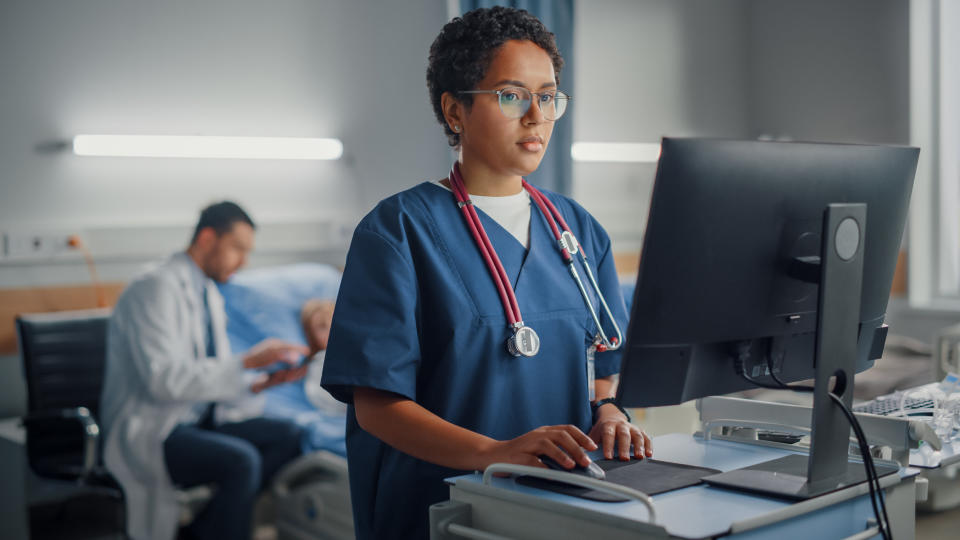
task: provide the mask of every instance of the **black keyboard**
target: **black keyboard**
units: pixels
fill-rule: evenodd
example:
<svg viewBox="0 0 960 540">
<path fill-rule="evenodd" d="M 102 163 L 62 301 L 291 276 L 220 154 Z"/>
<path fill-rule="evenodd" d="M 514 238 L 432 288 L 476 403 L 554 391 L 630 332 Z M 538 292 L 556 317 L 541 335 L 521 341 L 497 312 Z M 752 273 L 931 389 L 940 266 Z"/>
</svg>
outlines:
<svg viewBox="0 0 960 540">
<path fill-rule="evenodd" d="M 883 399 L 873 400 L 854 407 L 854 412 L 866 413 L 885 416 L 899 412 L 901 407 L 899 398 L 892 398 L 888 399 Z M 924 415 L 933 415 L 930 411 L 934 406 L 933 400 L 928 398 L 908 398 L 904 404 L 904 408 L 908 416 Z"/>
</svg>

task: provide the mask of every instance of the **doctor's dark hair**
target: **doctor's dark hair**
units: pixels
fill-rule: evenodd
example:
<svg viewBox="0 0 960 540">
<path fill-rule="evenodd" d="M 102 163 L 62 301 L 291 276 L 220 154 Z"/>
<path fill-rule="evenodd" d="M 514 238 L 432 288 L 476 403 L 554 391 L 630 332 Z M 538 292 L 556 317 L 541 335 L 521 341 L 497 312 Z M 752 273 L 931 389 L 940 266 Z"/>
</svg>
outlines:
<svg viewBox="0 0 960 540">
<path fill-rule="evenodd" d="M 436 117 L 442 126 L 451 147 L 457 147 L 461 137 L 447 125 L 441 105 L 441 97 L 444 92 L 454 93 L 474 89 L 483 78 L 497 50 L 506 42 L 512 40 L 530 41 L 543 49 L 551 58 L 558 84 L 564 61 L 558 50 L 554 34 L 549 31 L 540 20 L 525 10 L 498 6 L 496 7 L 475 9 L 448 22 L 434 41 L 430 48 L 426 79 L 431 101 Z M 472 104 L 472 94 L 456 96 L 468 109 Z"/>
<path fill-rule="evenodd" d="M 194 243 L 202 230 L 209 227 L 213 228 L 216 232 L 218 236 L 230 231 L 235 223 L 240 222 L 246 223 L 255 229 L 256 227 L 249 215 L 238 205 L 230 201 L 222 201 L 208 206 L 202 210 L 191 241 L 191 245 Z"/>
</svg>

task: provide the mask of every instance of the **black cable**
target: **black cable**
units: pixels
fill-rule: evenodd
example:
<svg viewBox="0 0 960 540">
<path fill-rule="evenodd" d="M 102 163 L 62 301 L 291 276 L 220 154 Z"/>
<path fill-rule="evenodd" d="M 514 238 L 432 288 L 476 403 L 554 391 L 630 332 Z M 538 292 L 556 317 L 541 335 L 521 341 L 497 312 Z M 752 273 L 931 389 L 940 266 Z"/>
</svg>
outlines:
<svg viewBox="0 0 960 540">
<path fill-rule="evenodd" d="M 780 390 L 789 389 L 793 389 L 793 387 L 789 387 L 779 386 L 767 383 L 754 379 L 750 376 L 744 371 L 739 372 L 743 378 L 752 384 L 758 387 L 768 389 Z M 799 388 L 804 388 L 802 387 L 797 387 L 800 392 Z"/>
<path fill-rule="evenodd" d="M 879 481 L 879 477 L 877 473 L 865 434 L 852 412 L 847 408 L 840 397 L 830 391 L 828 394 L 844 413 L 853 428 L 858 440 L 858 444 L 868 472 L 868 482 L 870 486 L 871 495 L 871 499 L 875 496 L 879 501 L 883 518 L 882 524 L 877 514 L 878 526 L 883 537 L 888 540 L 893 539 L 889 529 L 889 520 L 881 487 Z M 872 475 L 872 481 L 876 484 L 876 495 L 874 495 L 874 483 L 869 483 Z M 876 506 L 874 509 L 876 515 Z"/>
<path fill-rule="evenodd" d="M 866 437 L 859 423 L 840 398 L 832 392 L 828 391 L 828 395 L 841 407 L 857 438 L 858 446 L 863 457 L 871 503 L 881 536 L 886 540 L 892 540 L 892 535 L 889 530 L 889 520 L 879 480 Z M 789 386 L 775 374 L 772 358 L 768 355 L 766 364 L 770 375 L 776 385 L 754 379 L 748 374 L 745 366 L 749 353 L 749 342 L 740 342 L 738 346 L 738 353 L 735 365 L 736 371 L 746 380 L 756 386 L 769 389 L 788 390 L 807 393 L 813 393 L 815 388 L 804 386 Z"/>
<path fill-rule="evenodd" d="M 872 508 L 876 519 L 879 532 L 884 540 L 893 540 L 889 527 L 889 521 L 880 483 L 865 434 L 852 412 L 847 408 L 840 397 L 828 390 L 828 394 L 840 407 L 855 433 L 860 451 L 863 458 Z M 776 385 L 756 380 L 749 376 L 744 368 L 744 359 L 742 353 L 737 363 L 737 371 L 750 383 L 763 388 L 795 391 L 796 392 L 813 393 L 815 388 L 804 386 L 791 386 L 782 381 L 776 374 L 773 369 L 771 358 L 767 358 L 767 366 L 771 377 L 777 383 Z"/>
<path fill-rule="evenodd" d="M 883 538 L 892 540 L 892 535 L 889 530 L 889 521 L 882 489 L 879 482 L 879 476 L 877 472 L 865 433 L 856 418 L 843 402 L 841 398 L 832 392 L 828 391 L 828 395 L 840 408 L 854 431 L 860 452 L 863 457 L 871 501 L 880 532 Z M 780 379 L 773 370 L 768 357 L 768 366 L 772 378 L 781 388 L 801 392 L 813 392 L 815 388 L 803 386 L 789 386 Z M 880 517 L 882 513 L 883 519 L 881 523 Z M 879 513 L 877 506 L 877 500 L 879 504 Z"/>
</svg>

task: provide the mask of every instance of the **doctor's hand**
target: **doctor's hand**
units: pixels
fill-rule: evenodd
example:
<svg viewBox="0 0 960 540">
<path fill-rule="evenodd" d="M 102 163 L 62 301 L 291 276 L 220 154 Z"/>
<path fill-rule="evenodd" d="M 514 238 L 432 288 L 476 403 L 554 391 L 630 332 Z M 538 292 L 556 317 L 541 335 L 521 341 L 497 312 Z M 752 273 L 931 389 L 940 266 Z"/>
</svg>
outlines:
<svg viewBox="0 0 960 540">
<path fill-rule="evenodd" d="M 262 341 L 252 348 L 243 359 L 243 365 L 245 369 L 252 369 L 266 367 L 279 362 L 288 364 L 294 366 L 298 363 L 301 357 L 305 356 L 309 353 L 309 349 L 305 346 L 286 342 L 278 339 L 270 338 Z"/>
<path fill-rule="evenodd" d="M 579 429 L 571 424 L 540 427 L 521 436 L 507 441 L 496 441 L 489 447 L 481 451 L 483 468 L 494 463 L 509 463 L 546 468 L 537 456 L 545 455 L 553 459 L 562 466 L 572 468 L 576 463 L 585 467 L 589 465 L 591 461 L 584 449 L 592 451 L 597 449 L 597 445 Z"/>
<path fill-rule="evenodd" d="M 278 370 L 269 374 L 264 373 L 258 376 L 250 386 L 250 391 L 254 393 L 258 393 L 273 386 L 302 379 L 306 374 L 309 366 L 305 364 L 295 368 Z"/>
<path fill-rule="evenodd" d="M 648 435 L 628 421 L 622 412 L 614 404 L 606 404 L 597 409 L 598 418 L 590 432 L 590 438 L 602 446 L 605 459 L 613 459 L 615 455 L 619 455 L 619 460 L 626 461 L 630 459 L 630 446 L 633 446 L 635 458 L 652 457 L 653 453 L 651 441 Z"/>
</svg>

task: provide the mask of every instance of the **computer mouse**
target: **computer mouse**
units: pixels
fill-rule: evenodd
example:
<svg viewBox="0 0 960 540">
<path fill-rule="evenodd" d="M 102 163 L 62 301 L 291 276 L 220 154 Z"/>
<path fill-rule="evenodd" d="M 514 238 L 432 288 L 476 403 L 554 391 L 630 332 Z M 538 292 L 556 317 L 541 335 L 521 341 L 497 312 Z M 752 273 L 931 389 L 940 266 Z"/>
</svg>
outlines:
<svg viewBox="0 0 960 540">
<path fill-rule="evenodd" d="M 593 461 L 586 467 L 581 466 L 578 462 L 572 469 L 567 469 L 562 466 L 553 459 L 545 455 L 542 455 L 538 457 L 542 463 L 551 469 L 577 474 L 596 479 L 601 480 L 605 479 L 605 471 Z"/>
</svg>

